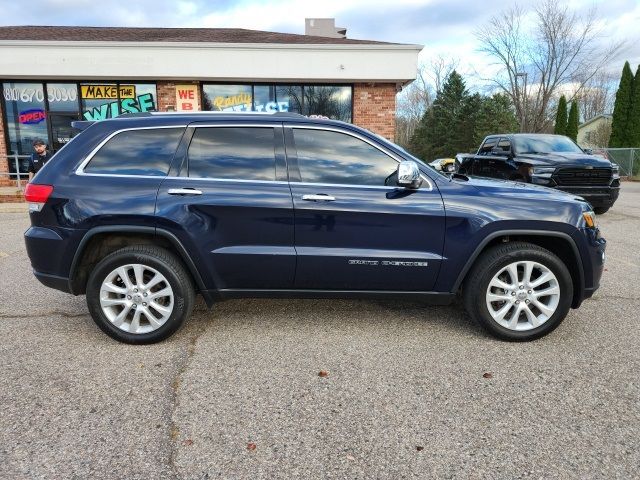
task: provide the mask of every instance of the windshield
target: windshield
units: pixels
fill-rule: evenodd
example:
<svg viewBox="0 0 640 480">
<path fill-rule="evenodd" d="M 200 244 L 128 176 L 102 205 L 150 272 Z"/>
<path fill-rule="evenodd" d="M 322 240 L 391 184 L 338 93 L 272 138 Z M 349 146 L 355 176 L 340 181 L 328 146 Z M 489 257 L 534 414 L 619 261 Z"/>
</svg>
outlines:
<svg viewBox="0 0 640 480">
<path fill-rule="evenodd" d="M 539 154 L 563 152 L 564 153 L 584 153 L 572 140 L 567 137 L 558 135 L 537 135 L 535 136 L 514 136 L 514 148 L 516 154 Z"/>
</svg>

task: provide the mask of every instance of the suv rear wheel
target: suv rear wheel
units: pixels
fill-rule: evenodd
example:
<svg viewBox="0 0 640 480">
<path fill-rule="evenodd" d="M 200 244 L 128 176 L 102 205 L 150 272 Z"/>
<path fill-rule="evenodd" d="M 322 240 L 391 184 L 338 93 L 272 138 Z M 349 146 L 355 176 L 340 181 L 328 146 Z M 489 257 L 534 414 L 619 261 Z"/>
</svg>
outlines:
<svg viewBox="0 0 640 480">
<path fill-rule="evenodd" d="M 87 305 L 94 321 L 102 330 L 113 338 L 122 342 L 136 344 L 145 344 L 158 342 L 168 337 L 178 330 L 190 314 L 193 307 L 195 294 L 192 282 L 181 261 L 167 250 L 158 247 L 146 245 L 137 245 L 123 248 L 111 253 L 96 265 L 89 277 L 86 292 Z"/>
<path fill-rule="evenodd" d="M 536 339 L 554 330 L 566 316 L 570 308 L 573 295 L 572 278 L 565 264 L 553 253 L 536 245 L 524 242 L 510 242 L 493 248 L 484 253 L 469 273 L 463 291 L 465 307 L 470 316 L 480 323 L 486 330 L 501 339 L 513 341 L 524 341 Z"/>
</svg>

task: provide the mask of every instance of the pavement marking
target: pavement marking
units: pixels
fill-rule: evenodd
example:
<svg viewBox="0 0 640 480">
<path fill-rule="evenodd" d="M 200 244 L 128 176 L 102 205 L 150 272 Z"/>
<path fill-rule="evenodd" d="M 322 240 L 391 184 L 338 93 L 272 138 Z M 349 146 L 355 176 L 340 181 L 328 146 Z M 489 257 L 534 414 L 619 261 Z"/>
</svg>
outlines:
<svg viewBox="0 0 640 480">
<path fill-rule="evenodd" d="M 0 252 L 0 258 L 8 257 L 9 255 L 8 253 L 1 251 Z"/>
</svg>

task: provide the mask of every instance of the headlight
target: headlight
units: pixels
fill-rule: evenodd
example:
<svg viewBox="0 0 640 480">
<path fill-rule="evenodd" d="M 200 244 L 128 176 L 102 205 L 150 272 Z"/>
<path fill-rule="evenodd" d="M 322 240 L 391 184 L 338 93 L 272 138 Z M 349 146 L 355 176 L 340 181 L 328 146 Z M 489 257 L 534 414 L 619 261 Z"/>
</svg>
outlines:
<svg viewBox="0 0 640 480">
<path fill-rule="evenodd" d="M 619 172 L 620 174 L 620 168 L 618 164 L 612 163 L 612 170 L 613 178 L 618 178 L 620 177 Z"/>
<path fill-rule="evenodd" d="M 594 212 L 592 211 L 586 211 L 582 214 L 585 224 L 586 228 L 596 228 L 596 217 Z"/>
<path fill-rule="evenodd" d="M 555 167 L 530 167 L 529 170 L 529 175 L 532 176 L 537 176 L 541 177 L 550 178 L 551 176 L 555 171 Z"/>
</svg>

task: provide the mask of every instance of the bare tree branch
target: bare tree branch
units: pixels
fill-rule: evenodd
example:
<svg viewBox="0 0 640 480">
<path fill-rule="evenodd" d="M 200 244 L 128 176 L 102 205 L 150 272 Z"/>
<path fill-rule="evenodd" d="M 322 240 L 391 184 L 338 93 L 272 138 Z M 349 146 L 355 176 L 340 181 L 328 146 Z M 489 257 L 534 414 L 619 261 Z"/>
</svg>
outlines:
<svg viewBox="0 0 640 480">
<path fill-rule="evenodd" d="M 521 131 L 547 131 L 553 123 L 553 108 L 560 87 L 572 83 L 576 99 L 581 98 L 582 93 L 599 74 L 610 57 L 622 48 L 623 42 L 615 42 L 603 45 L 604 35 L 597 27 L 596 9 L 592 9 L 584 15 L 580 16 L 555 0 L 542 0 L 528 13 L 517 5 L 494 17 L 485 25 L 479 28 L 475 34 L 480 43 L 480 50 L 492 58 L 501 68 L 500 74 L 491 81 L 509 96 L 514 104 Z M 527 14 L 534 16 L 534 27 L 526 32 L 522 26 Z"/>
</svg>

